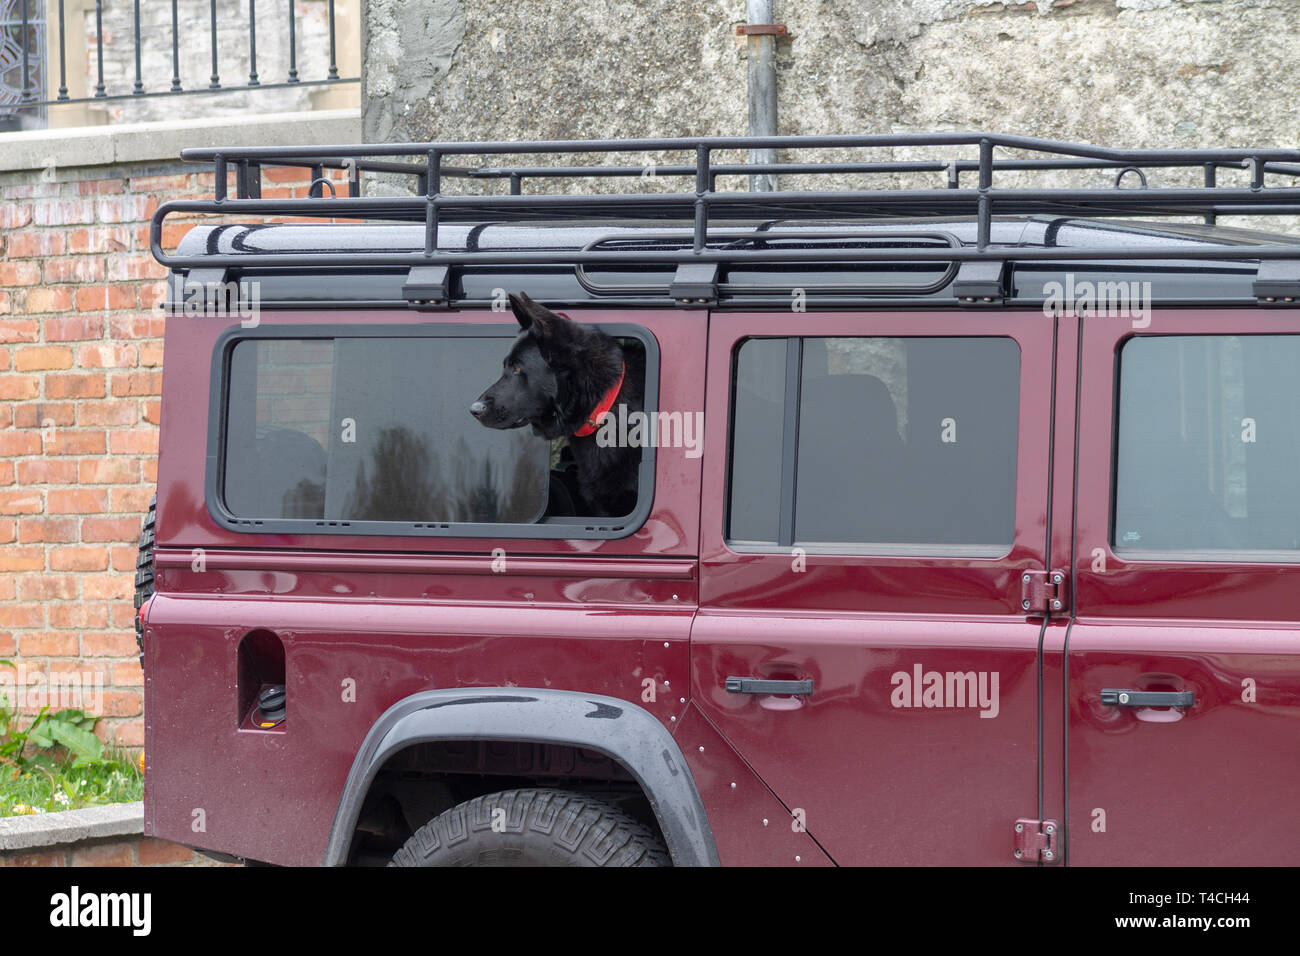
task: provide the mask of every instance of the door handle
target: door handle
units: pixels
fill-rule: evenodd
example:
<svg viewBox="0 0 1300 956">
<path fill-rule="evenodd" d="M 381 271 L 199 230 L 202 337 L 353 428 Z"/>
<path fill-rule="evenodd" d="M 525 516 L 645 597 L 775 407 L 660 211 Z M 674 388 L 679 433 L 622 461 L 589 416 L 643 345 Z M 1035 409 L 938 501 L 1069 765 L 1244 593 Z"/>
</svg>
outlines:
<svg viewBox="0 0 1300 956">
<path fill-rule="evenodd" d="M 774 695 L 805 696 L 813 694 L 814 684 L 812 679 L 798 680 L 771 680 L 734 676 L 726 678 L 725 688 L 728 693 Z"/>
<path fill-rule="evenodd" d="M 1143 691 L 1123 689 L 1102 689 L 1101 694 L 1101 704 L 1125 707 L 1190 707 L 1194 704 L 1195 691 L 1168 692 L 1164 691 Z"/>
</svg>

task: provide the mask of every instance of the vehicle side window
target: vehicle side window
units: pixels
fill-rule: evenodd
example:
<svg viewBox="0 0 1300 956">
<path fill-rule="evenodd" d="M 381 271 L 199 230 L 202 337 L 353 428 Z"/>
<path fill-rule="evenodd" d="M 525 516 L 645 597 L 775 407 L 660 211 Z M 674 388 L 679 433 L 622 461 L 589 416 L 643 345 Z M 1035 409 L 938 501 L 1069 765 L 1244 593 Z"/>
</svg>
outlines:
<svg viewBox="0 0 1300 956">
<path fill-rule="evenodd" d="M 733 399 L 728 540 L 737 546 L 801 546 L 820 549 L 890 553 L 894 551 L 987 555 L 1005 554 L 1013 538 L 1019 398 L 1019 348 L 1013 339 L 997 337 L 906 338 L 812 338 L 745 341 L 738 349 Z M 797 381 L 792 381 L 788 349 L 798 349 Z M 797 439 L 787 429 L 790 414 L 797 417 Z"/>
<path fill-rule="evenodd" d="M 1276 335 L 1222 336 L 1137 336 L 1124 343 L 1120 355 L 1113 544 L 1116 551 L 1300 551 L 1300 500 L 1295 491 L 1300 468 L 1300 336 Z"/>
<path fill-rule="evenodd" d="M 249 338 L 236 342 L 231 351 L 224 456 L 224 504 L 238 519 L 317 519 L 343 521 L 530 523 L 547 511 L 551 445 L 527 429 L 497 430 L 482 427 L 468 412 L 468 406 L 500 363 L 509 341 L 498 337 L 431 337 L 409 336 L 305 339 Z"/>
</svg>

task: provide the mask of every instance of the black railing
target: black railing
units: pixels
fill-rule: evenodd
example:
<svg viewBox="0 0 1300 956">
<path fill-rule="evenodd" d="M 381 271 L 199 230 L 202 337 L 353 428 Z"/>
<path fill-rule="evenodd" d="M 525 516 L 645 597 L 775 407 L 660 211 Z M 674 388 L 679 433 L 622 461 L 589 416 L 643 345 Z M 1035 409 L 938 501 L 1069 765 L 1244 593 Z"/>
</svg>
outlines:
<svg viewBox="0 0 1300 956">
<path fill-rule="evenodd" d="M 993 215 L 1072 217 L 1195 217 L 1212 226 L 1219 216 L 1300 216 L 1300 149 L 1116 149 L 1003 134 L 953 133 L 469 143 L 406 143 L 342 146 L 208 148 L 183 150 L 182 159 L 215 165 L 214 199 L 167 201 L 152 216 L 151 250 L 160 263 L 177 269 L 214 265 L 269 266 L 535 264 L 581 266 L 632 261 L 689 264 L 755 261 L 991 261 L 1014 257 L 1031 260 L 1196 258 L 1230 260 L 1300 259 L 1296 243 L 1246 244 L 1227 236 L 1207 236 L 1203 242 L 1092 247 L 1005 247 L 992 242 Z M 163 218 L 177 213 L 251 217 L 280 216 L 416 221 L 426 226 L 423 251 L 368 253 L 249 253 L 179 257 L 161 249 Z M 439 247 L 440 224 L 477 222 L 512 223 L 538 219 L 582 221 L 675 221 L 687 224 L 675 249 L 485 250 Z M 729 225 L 739 221 L 803 219 L 848 221 L 893 217 L 970 217 L 976 224 L 974 244 L 955 248 L 767 249 L 761 226 L 744 242 Z M 694 155 L 694 162 L 654 167 L 655 175 L 694 179 L 694 189 L 680 192 L 586 193 L 524 192 L 524 181 L 594 177 L 644 177 L 646 166 L 443 165 L 446 158 L 484 160 L 504 155 L 592 155 L 677 150 Z M 718 191 L 718 177 L 748 177 L 756 173 L 841 174 L 941 174 L 934 188 L 813 189 L 764 192 Z M 714 164 L 713 152 L 765 148 L 785 150 L 927 148 L 958 154 L 950 160 Z M 1089 170 L 1104 176 L 1100 186 L 1015 188 L 994 185 L 995 174 Z M 314 186 L 307 198 L 261 199 L 262 169 L 279 166 L 310 168 Z M 407 197 L 363 196 L 361 172 L 408 175 L 415 194 Z M 509 194 L 446 194 L 444 183 L 454 180 L 505 180 Z M 326 169 L 348 170 L 347 194 L 324 199 L 320 186 Z M 1193 175 L 1200 185 L 1159 185 L 1161 174 Z M 1220 183 L 1222 170 L 1241 170 L 1242 185 Z M 996 149 L 1036 155 L 995 159 Z M 227 176 L 235 172 L 235 196 L 228 195 Z"/>
<path fill-rule="evenodd" d="M 35 15 L 40 0 L 20 0 L 20 16 L 2 24 L 11 49 L 17 48 L 21 66 L 21 79 L 16 91 L 10 91 L 11 102 L 0 101 L 0 114 L 34 112 L 55 105 L 173 96 L 182 94 L 227 92 L 351 83 L 359 83 L 359 77 L 340 76 L 337 62 L 334 0 L 328 0 L 328 68 L 325 77 L 305 80 L 298 75 L 297 27 L 293 0 L 263 0 L 265 26 L 265 7 L 279 8 L 277 29 L 287 21 L 289 67 L 285 79 L 269 83 L 260 78 L 257 67 L 257 0 L 248 0 L 247 30 L 249 75 L 246 82 L 222 84 L 220 77 L 217 1 L 208 0 L 208 18 L 210 26 L 211 74 L 207 86 L 184 88 L 181 79 L 181 38 L 185 25 L 181 22 L 178 0 L 171 0 L 171 35 L 172 73 L 169 86 L 147 88 L 142 66 L 141 0 L 134 0 L 131 22 L 134 41 L 134 80 L 129 91 L 111 91 L 106 87 L 104 75 L 104 0 L 95 0 L 94 82 L 88 77 L 86 86 L 93 86 L 92 96 L 70 97 L 67 81 L 67 51 L 64 0 L 58 0 L 58 34 L 59 88 L 54 98 L 42 98 L 44 48 L 43 18 Z"/>
</svg>

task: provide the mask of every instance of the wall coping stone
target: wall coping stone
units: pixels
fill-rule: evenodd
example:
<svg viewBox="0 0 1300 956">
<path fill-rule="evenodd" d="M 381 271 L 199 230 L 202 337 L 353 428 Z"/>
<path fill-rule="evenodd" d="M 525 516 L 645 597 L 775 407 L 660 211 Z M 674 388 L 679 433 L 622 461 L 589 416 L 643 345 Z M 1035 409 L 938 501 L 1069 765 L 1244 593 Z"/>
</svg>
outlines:
<svg viewBox="0 0 1300 956">
<path fill-rule="evenodd" d="M 53 813 L 0 817 L 0 852 L 5 852 L 74 843 L 80 841 L 125 835 L 138 835 L 143 833 L 143 802 L 104 805 Z"/>
</svg>

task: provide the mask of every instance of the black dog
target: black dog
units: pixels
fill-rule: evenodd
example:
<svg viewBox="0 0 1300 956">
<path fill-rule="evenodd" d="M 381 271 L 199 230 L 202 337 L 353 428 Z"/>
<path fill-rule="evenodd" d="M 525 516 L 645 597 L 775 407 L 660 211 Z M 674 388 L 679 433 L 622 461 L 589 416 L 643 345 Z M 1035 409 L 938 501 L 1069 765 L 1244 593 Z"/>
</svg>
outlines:
<svg viewBox="0 0 1300 956">
<path fill-rule="evenodd" d="M 543 307 L 522 293 L 508 297 L 522 331 L 505 359 L 502 376 L 470 406 L 470 413 L 488 428 L 507 429 L 531 425 L 535 433 L 550 440 L 568 435 L 576 466 L 578 489 L 593 515 L 626 515 L 635 507 L 640 449 L 613 444 L 603 447 L 597 441 L 597 429 L 605 414 L 619 415 L 619 406 L 626 406 L 627 413 L 643 410 L 644 356 L 639 351 L 623 349 L 613 338 L 595 329 L 578 324 Z"/>
</svg>

